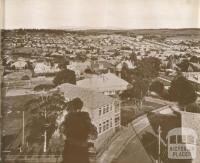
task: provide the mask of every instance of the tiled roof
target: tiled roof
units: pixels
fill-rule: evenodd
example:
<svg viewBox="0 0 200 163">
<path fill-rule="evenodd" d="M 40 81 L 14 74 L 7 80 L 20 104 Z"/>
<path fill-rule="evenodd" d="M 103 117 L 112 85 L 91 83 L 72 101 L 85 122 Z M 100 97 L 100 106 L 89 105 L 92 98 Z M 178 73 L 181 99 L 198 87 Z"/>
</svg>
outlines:
<svg viewBox="0 0 200 163">
<path fill-rule="evenodd" d="M 78 87 L 78 86 L 67 83 L 64 83 L 57 87 L 59 88 L 61 92 L 63 92 L 65 97 L 71 99 L 78 97 L 79 98 L 83 101 L 85 107 L 93 109 L 95 109 L 99 107 L 104 106 L 104 105 L 112 103 L 114 100 L 114 99 L 108 96 L 101 94 L 103 93 L 98 93 L 89 89 L 83 88 Z"/>
</svg>

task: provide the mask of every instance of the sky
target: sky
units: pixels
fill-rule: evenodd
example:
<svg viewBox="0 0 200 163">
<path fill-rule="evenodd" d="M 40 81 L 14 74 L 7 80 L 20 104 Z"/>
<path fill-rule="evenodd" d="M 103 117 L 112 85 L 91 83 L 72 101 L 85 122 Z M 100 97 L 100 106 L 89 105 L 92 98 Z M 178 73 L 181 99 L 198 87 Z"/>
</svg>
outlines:
<svg viewBox="0 0 200 163">
<path fill-rule="evenodd" d="M 4 0 L 4 12 L 3 27 L 7 29 L 23 28 L 68 29 L 74 28 L 83 29 L 145 29 L 152 28 L 150 29 L 159 28 L 196 28 L 200 27 L 200 10 L 200 0 Z"/>
</svg>

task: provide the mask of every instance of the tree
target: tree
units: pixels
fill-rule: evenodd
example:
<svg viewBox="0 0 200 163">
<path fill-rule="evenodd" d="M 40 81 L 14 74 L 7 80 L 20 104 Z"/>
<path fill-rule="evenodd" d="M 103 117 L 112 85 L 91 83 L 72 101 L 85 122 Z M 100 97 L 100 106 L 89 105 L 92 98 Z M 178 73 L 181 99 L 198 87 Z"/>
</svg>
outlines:
<svg viewBox="0 0 200 163">
<path fill-rule="evenodd" d="M 150 86 L 149 90 L 154 92 L 161 96 L 162 96 L 164 89 L 164 84 L 161 82 L 157 80 L 153 82 Z"/>
<path fill-rule="evenodd" d="M 129 70 L 127 65 L 124 65 L 124 68 L 122 68 L 122 78 L 126 80 L 133 85 L 133 88 L 124 92 L 121 96 L 122 97 L 128 97 L 134 100 L 135 103 L 138 109 L 141 109 L 144 98 L 144 96 L 148 93 L 149 87 L 150 84 L 153 79 L 159 75 L 160 65 L 161 64 L 160 60 L 154 57 L 147 57 L 149 58 L 145 58 L 140 61 L 138 61 L 138 63 L 137 67 L 133 70 Z"/>
<path fill-rule="evenodd" d="M 193 104 L 188 104 L 190 105 L 186 106 L 186 111 L 189 112 L 196 113 L 200 113 L 200 105 L 196 103 L 191 103 Z"/>
<path fill-rule="evenodd" d="M 184 106 L 189 104 L 195 102 L 197 98 L 197 95 L 195 90 L 193 86 L 190 82 L 190 81 L 185 78 L 186 77 L 181 76 L 177 76 L 171 83 L 171 85 L 169 89 L 169 96 L 172 101 L 177 101 L 179 104 Z"/>
<path fill-rule="evenodd" d="M 30 77 L 27 75 L 23 75 L 25 76 L 22 76 L 21 80 L 30 80 Z"/>
<path fill-rule="evenodd" d="M 132 88 L 127 90 L 121 94 L 121 97 L 124 98 L 129 98 L 134 101 L 134 103 L 139 111 L 139 109 L 141 109 L 143 104 L 144 98 L 148 91 L 149 85 L 149 84 L 148 80 L 138 80 L 134 82 L 133 81 Z"/>
<path fill-rule="evenodd" d="M 89 68 L 87 68 L 87 70 L 86 68 L 84 72 L 87 74 L 94 74 L 94 72 Z"/>
<path fill-rule="evenodd" d="M 189 63 L 188 59 L 184 59 L 179 65 L 178 63 L 178 66 L 181 70 L 183 72 L 187 72 L 188 71 Z"/>
<path fill-rule="evenodd" d="M 81 110 L 83 106 L 83 102 L 78 98 L 77 98 L 68 103 L 68 111 L 69 111 L 65 118 L 65 120 L 63 124 L 64 129 L 64 133 L 67 139 L 66 140 L 64 148 L 63 162 L 76 163 L 81 163 L 79 162 L 85 163 L 89 163 L 89 160 L 88 149 L 92 144 L 88 142 L 89 135 L 93 136 L 89 138 L 94 138 L 94 140 L 97 136 L 97 132 L 96 128 L 91 122 L 91 120 L 88 113 L 86 112 L 82 112 Z"/>
<path fill-rule="evenodd" d="M 197 56 L 193 56 L 190 58 L 190 62 L 197 63 L 199 62 L 199 58 Z"/>
<path fill-rule="evenodd" d="M 133 51 L 130 55 L 130 59 L 136 66 L 137 64 L 137 60 L 138 62 L 137 57 L 137 56 Z"/>
<path fill-rule="evenodd" d="M 121 74 L 121 78 L 127 81 L 130 81 L 130 71 L 127 64 L 124 62 L 122 65 Z"/>
<path fill-rule="evenodd" d="M 54 78 L 53 82 L 56 86 L 64 83 L 76 84 L 76 76 L 74 71 L 68 69 L 64 69 L 62 70 L 56 74 L 55 78 Z"/>
<path fill-rule="evenodd" d="M 34 91 L 38 91 L 49 90 L 55 87 L 55 85 L 53 84 L 39 84 L 41 85 L 37 85 L 34 87 Z"/>
<path fill-rule="evenodd" d="M 56 92 L 50 93 L 51 92 L 47 93 L 46 91 L 46 94 L 39 97 L 34 98 L 30 100 L 24 105 L 26 117 L 26 124 L 25 128 L 26 134 L 26 141 L 29 145 L 30 150 L 31 148 L 34 144 L 38 144 L 39 145 L 41 150 L 47 151 L 47 146 L 48 142 L 55 130 L 57 126 L 56 125 L 56 120 L 59 114 L 66 106 L 65 100 L 64 96 Z M 38 148 L 37 151 L 32 151 L 37 153 L 39 149 Z"/>
<path fill-rule="evenodd" d="M 133 97 L 135 100 L 136 107 L 137 105 L 139 109 L 142 109 L 144 98 L 147 95 L 149 87 L 149 81 L 144 79 L 142 80 L 138 80 L 133 83 L 133 88 L 132 93 Z"/>
</svg>

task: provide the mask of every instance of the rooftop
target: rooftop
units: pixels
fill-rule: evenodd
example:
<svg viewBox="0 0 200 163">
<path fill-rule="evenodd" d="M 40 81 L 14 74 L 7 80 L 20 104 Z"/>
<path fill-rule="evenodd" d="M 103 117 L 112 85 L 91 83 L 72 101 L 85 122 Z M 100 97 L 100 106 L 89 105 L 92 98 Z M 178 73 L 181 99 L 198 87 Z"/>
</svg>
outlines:
<svg viewBox="0 0 200 163">
<path fill-rule="evenodd" d="M 65 97 L 71 99 L 78 97 L 79 98 L 83 101 L 85 107 L 93 109 L 99 108 L 100 107 L 111 103 L 114 102 L 115 99 L 108 96 L 104 95 L 101 93 L 96 92 L 89 89 L 83 88 L 78 87 L 78 86 L 67 83 L 63 84 L 57 87 L 59 88 L 61 92 L 63 92 Z"/>
<path fill-rule="evenodd" d="M 111 89 L 123 89 L 129 85 L 129 83 L 128 82 L 124 80 L 112 73 L 106 73 L 108 74 L 97 75 L 93 75 L 89 78 L 84 79 L 79 81 L 77 81 L 77 85 L 84 88 L 88 88 L 93 90 L 102 91 L 105 89 L 105 92 L 108 88 Z"/>
</svg>

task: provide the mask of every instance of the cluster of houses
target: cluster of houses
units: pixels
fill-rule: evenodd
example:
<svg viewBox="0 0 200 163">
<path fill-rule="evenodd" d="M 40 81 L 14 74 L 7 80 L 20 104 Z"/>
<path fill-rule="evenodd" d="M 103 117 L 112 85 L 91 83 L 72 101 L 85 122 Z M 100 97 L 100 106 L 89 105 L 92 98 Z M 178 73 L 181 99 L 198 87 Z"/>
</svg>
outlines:
<svg viewBox="0 0 200 163">
<path fill-rule="evenodd" d="M 134 69 L 136 66 L 130 57 L 133 53 L 139 61 L 144 57 L 153 56 L 158 58 L 161 60 L 163 67 L 169 66 L 170 69 L 175 70 L 177 65 L 184 59 L 184 55 L 187 51 L 183 53 L 180 49 L 186 47 L 180 47 L 185 45 L 178 45 L 175 47 L 166 42 L 160 43 L 150 40 L 145 40 L 141 34 L 135 37 L 117 34 L 82 35 L 65 32 L 59 34 L 44 32 L 34 32 L 26 31 L 22 32 L 12 31 L 4 31 L 2 45 L 3 57 L 3 61 L 6 71 L 9 70 L 9 74 L 4 77 L 9 82 L 8 76 L 13 76 L 14 72 L 18 78 L 14 80 L 10 78 L 10 82 L 18 82 L 19 80 L 19 73 L 27 70 L 24 69 L 29 69 L 32 74 L 29 76 L 30 82 L 23 84 L 32 84 L 35 82 L 39 84 L 47 82 L 52 83 L 52 77 L 60 70 L 59 66 L 59 62 L 63 60 L 69 60 L 67 68 L 74 71 L 76 75 L 76 85 L 65 83 L 56 88 L 65 95 L 66 100 L 70 100 L 74 98 L 79 97 L 84 102 L 83 110 L 88 112 L 93 122 L 97 128 L 98 134 L 98 138 L 95 142 L 96 149 L 100 149 L 102 145 L 107 143 L 110 139 L 120 127 L 121 121 L 121 111 L 120 100 L 118 99 L 118 95 L 130 87 L 130 84 L 121 78 L 120 76 L 123 65 L 126 64 L 129 69 Z M 21 88 L 8 89 L 4 96 L 7 98 L 15 98 L 32 94 L 39 94 L 35 92 L 31 86 L 27 89 Z M 200 84 L 200 77 L 199 72 L 200 68 L 199 63 L 191 63 L 189 67 L 189 71 L 183 74 L 190 80 L 197 80 Z M 171 53 L 175 56 L 170 59 Z"/>
<path fill-rule="evenodd" d="M 186 53 L 190 53 L 199 54 L 199 46 L 196 46 L 199 40 L 188 40 L 183 40 L 182 42 L 175 44 L 170 43 L 171 39 L 165 39 L 162 43 L 152 39 L 144 39 L 142 35 L 131 36 L 129 35 L 123 35 L 114 33 L 110 34 L 106 34 L 102 33 L 96 34 L 85 35 L 77 33 L 71 33 L 66 31 L 61 34 L 54 33 L 52 30 L 51 32 L 45 31 L 32 31 L 26 30 L 22 32 L 13 30 L 14 31 L 4 31 L 2 35 L 3 36 L 2 43 L 2 53 L 6 56 L 10 56 L 15 62 L 14 55 L 22 55 L 30 57 L 36 57 L 40 56 L 47 57 L 69 57 L 70 59 L 81 60 L 86 60 L 90 59 L 99 61 L 101 60 L 105 60 L 113 64 L 117 63 L 134 52 L 138 58 L 151 56 L 155 56 L 159 58 L 164 61 L 168 56 L 173 55 L 185 55 Z"/>
<path fill-rule="evenodd" d="M 68 83 L 60 84 L 57 88 L 60 92 L 64 94 L 65 99 L 68 101 L 78 97 L 84 102 L 83 111 L 87 111 L 90 115 L 93 124 L 97 127 L 98 135 L 98 139 L 94 141 L 95 146 L 98 150 L 109 141 L 109 140 L 116 132 L 120 128 L 121 124 L 121 110 L 120 101 L 117 97 L 118 94 L 128 88 L 129 84 L 125 81 L 119 77 L 114 74 L 110 72 L 102 75 L 92 75 L 85 79 L 77 81 L 77 85 L 73 85 Z M 25 96 L 36 95 L 38 96 L 38 92 L 30 89 L 19 88 L 17 89 L 9 89 L 6 93 L 4 97 L 9 99 L 9 101 L 12 97 L 14 102 L 19 97 Z M 9 111 L 8 115 L 13 111 Z"/>
</svg>

